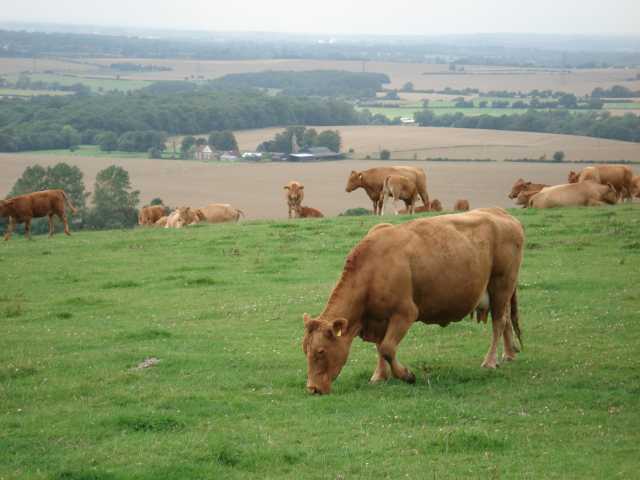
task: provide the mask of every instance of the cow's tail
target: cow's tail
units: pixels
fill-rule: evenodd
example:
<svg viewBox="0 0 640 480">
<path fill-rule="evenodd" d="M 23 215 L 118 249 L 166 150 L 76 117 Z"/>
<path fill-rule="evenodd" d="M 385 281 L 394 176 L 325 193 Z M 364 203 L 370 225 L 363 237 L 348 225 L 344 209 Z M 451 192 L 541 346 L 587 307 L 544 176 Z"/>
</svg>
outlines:
<svg viewBox="0 0 640 480">
<path fill-rule="evenodd" d="M 522 333 L 519 324 L 519 317 L 517 295 L 517 288 L 515 288 L 510 301 L 510 309 L 511 321 L 513 329 L 518 339 L 520 345 L 520 349 L 522 352 L 523 348 Z"/>
<path fill-rule="evenodd" d="M 69 198 L 64 190 L 62 190 L 62 192 L 64 199 L 71 210 L 74 214 L 76 214 L 78 210 L 74 207 Z"/>
</svg>

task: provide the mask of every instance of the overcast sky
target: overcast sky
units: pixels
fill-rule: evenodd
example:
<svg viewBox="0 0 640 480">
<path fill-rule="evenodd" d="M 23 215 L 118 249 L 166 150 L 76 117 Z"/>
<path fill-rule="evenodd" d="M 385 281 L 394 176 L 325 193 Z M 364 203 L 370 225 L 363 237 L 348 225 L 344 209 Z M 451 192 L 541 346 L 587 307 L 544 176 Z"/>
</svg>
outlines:
<svg viewBox="0 0 640 480">
<path fill-rule="evenodd" d="M 90 0 L 0 0 L 0 21 L 50 22 L 118 26 L 132 26 L 221 31 L 250 31 L 367 34 L 435 34 L 498 33 L 640 34 L 640 0 L 387 0 L 383 2 L 368 0 L 317 0 L 313 1 L 283 0 L 112 0 L 98 2 Z"/>
</svg>

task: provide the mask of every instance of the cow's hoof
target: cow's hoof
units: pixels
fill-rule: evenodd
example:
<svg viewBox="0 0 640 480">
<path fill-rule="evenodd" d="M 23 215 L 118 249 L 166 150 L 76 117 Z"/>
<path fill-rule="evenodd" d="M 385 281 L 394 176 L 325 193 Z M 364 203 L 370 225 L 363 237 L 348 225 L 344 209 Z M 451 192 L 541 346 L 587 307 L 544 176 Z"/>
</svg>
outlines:
<svg viewBox="0 0 640 480">
<path fill-rule="evenodd" d="M 415 384 L 416 380 L 416 378 L 414 374 L 412 372 L 408 371 L 407 372 L 404 378 L 404 381 L 410 384 Z"/>
<path fill-rule="evenodd" d="M 508 354 L 503 354 L 502 359 L 503 362 L 510 362 L 515 361 L 516 357 L 515 354 L 507 355 Z"/>
<path fill-rule="evenodd" d="M 489 361 L 485 360 L 482 364 L 481 366 L 484 368 L 491 369 L 496 369 L 498 366 L 497 362 L 495 360 L 491 361 Z"/>
<path fill-rule="evenodd" d="M 388 380 L 388 374 L 386 375 L 382 374 L 374 373 L 370 379 L 369 382 L 370 384 L 374 384 L 378 383 L 385 382 Z"/>
</svg>

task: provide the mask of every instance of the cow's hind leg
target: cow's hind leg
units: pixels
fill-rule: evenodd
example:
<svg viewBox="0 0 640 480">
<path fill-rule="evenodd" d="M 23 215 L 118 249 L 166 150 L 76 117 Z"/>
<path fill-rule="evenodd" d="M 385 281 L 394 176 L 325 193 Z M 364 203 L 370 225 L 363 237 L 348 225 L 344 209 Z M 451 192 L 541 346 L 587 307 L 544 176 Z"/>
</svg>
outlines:
<svg viewBox="0 0 640 480">
<path fill-rule="evenodd" d="M 31 218 L 27 218 L 25 221 L 25 238 L 29 239 L 30 241 L 31 237 L 31 223 L 32 219 Z"/>
<path fill-rule="evenodd" d="M 48 215 L 49 233 L 49 237 L 52 237 L 54 233 L 53 212 Z"/>
<path fill-rule="evenodd" d="M 66 213 L 63 211 L 61 215 L 60 214 L 58 215 L 62 221 L 64 225 L 64 233 L 69 236 L 71 235 L 69 228 L 68 221 L 68 219 Z"/>
<path fill-rule="evenodd" d="M 396 353 L 398 345 L 417 318 L 418 314 L 418 310 L 414 303 L 411 302 L 395 313 L 389 320 L 387 331 L 384 338 L 379 347 L 379 352 L 391 367 L 391 371 L 394 377 L 401 379 L 409 383 L 415 383 L 415 375 L 399 362 L 396 357 Z"/>
<path fill-rule="evenodd" d="M 491 287 L 489 292 L 490 296 L 490 306 L 492 318 L 492 341 L 481 367 L 494 369 L 498 366 L 497 359 L 497 350 L 500 339 L 505 334 L 505 356 L 509 357 L 511 360 L 515 358 L 515 353 L 512 348 L 512 341 L 511 332 L 505 333 L 507 326 L 511 330 L 511 325 L 507 318 L 509 314 L 509 306 L 514 287 L 510 288 L 511 282 L 500 281 L 494 283 Z M 509 348 L 506 347 L 508 341 Z"/>
<path fill-rule="evenodd" d="M 7 225 L 7 229 L 4 236 L 4 240 L 7 241 L 11 238 L 11 235 L 14 230 L 16 225 L 16 221 L 14 217 L 10 216 L 9 219 L 9 224 Z"/>
<path fill-rule="evenodd" d="M 370 383 L 375 383 L 388 380 L 390 372 L 388 364 L 381 352 L 381 344 L 377 344 L 378 356 L 378 361 L 376 369 L 373 374 L 370 380 Z"/>
</svg>

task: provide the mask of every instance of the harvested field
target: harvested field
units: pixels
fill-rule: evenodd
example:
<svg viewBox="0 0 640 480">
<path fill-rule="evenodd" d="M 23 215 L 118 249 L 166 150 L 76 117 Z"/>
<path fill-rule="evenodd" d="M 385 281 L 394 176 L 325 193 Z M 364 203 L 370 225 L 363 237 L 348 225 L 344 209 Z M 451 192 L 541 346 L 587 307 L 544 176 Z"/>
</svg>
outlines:
<svg viewBox="0 0 640 480">
<path fill-rule="evenodd" d="M 362 159 L 369 155 L 375 159 L 382 148 L 392 151 L 392 159 L 413 159 L 414 154 L 419 158 L 485 159 L 538 158 L 544 154 L 550 159 L 555 151 L 565 151 L 566 159 L 574 161 L 585 160 L 605 161 L 628 160 L 640 161 L 640 144 L 635 143 L 578 136 L 490 130 L 446 128 L 434 128 L 411 126 L 336 126 L 332 127 L 315 127 L 319 130 L 330 128 L 339 130 L 343 141 L 343 152 L 353 148 L 355 152 L 355 158 Z M 235 132 L 241 150 L 253 150 L 263 141 L 271 138 L 284 128 L 271 128 Z"/>
<path fill-rule="evenodd" d="M 535 69 L 476 66 L 465 66 L 465 72 L 452 73 L 448 71 L 448 65 L 440 65 L 413 63 L 366 62 L 366 72 L 387 73 L 391 79 L 390 88 L 400 88 L 408 81 L 413 83 L 415 89 L 443 89 L 448 86 L 452 88 L 478 88 L 483 91 L 496 90 L 526 91 L 536 89 L 560 90 L 582 95 L 589 93 L 596 87 L 607 87 L 617 84 L 622 84 L 632 89 L 640 89 L 640 81 L 626 81 L 635 76 L 640 70 L 632 69 L 581 69 L 569 70 Z M 287 70 L 298 71 L 320 69 L 333 69 L 360 72 L 363 66 L 361 61 L 283 60 L 201 61 L 192 60 L 124 59 L 119 58 L 118 62 L 127 61 L 142 64 L 150 64 L 172 67 L 173 71 L 163 72 L 147 72 L 121 77 L 128 78 L 155 80 L 180 80 L 191 76 L 207 78 L 215 78 L 231 73 L 258 72 L 268 70 Z M 90 63 L 104 65 L 115 63 L 115 58 L 88 59 Z"/>
<path fill-rule="evenodd" d="M 349 208 L 362 207 L 370 209 L 371 204 L 363 189 L 347 194 L 344 189 L 349 171 L 405 162 L 362 161 L 354 160 L 302 164 L 282 163 L 256 164 L 218 164 L 184 161 L 25 155 L 1 154 L 0 162 L 3 174 L 0 178 L 0 197 L 6 196 L 16 180 L 27 166 L 37 164 L 47 166 L 62 161 L 78 166 L 84 173 L 88 191 L 92 191 L 96 172 L 113 164 L 123 166 L 130 174 L 133 187 L 141 191 L 141 199 L 145 204 L 155 197 L 161 197 L 167 205 L 176 206 L 184 205 L 199 206 L 214 202 L 231 203 L 244 211 L 249 219 L 286 218 L 287 212 L 282 186 L 293 178 L 305 183 L 305 204 L 320 209 L 326 216 L 334 216 Z M 467 198 L 473 207 L 490 206 L 514 206 L 507 196 L 515 179 L 521 177 L 548 184 L 565 183 L 568 171 L 577 166 L 566 164 L 516 164 L 500 162 L 411 162 L 426 169 L 430 196 L 441 200 L 446 208 L 451 208 L 457 198 Z"/>
</svg>

